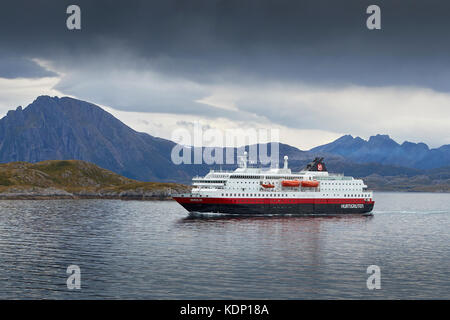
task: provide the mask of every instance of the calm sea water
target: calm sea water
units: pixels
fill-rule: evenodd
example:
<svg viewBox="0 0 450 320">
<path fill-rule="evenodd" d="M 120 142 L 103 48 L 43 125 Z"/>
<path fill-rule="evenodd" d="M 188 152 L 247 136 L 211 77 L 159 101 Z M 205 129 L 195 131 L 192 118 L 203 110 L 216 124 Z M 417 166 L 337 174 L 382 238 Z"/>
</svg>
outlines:
<svg viewBox="0 0 450 320">
<path fill-rule="evenodd" d="M 189 218 L 182 207 L 171 201 L 154 202 L 101 200 L 0 201 L 0 299 L 86 299 L 120 298 L 127 299 L 340 299 L 344 298 L 381 299 L 415 299 L 450 298 L 450 194 L 404 193 L 376 193 L 374 216 L 320 217 Z M 381 290 L 368 290 L 366 286 L 367 275 L 366 270 L 369 265 L 378 265 L 381 270 Z M 81 268 L 81 290 L 68 290 L 66 268 L 74 264 Z"/>
</svg>

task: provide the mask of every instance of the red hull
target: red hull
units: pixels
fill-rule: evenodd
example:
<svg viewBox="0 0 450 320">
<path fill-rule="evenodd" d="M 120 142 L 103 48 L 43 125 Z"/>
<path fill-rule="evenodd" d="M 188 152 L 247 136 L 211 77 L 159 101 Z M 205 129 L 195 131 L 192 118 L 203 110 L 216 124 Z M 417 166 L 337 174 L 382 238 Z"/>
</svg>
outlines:
<svg viewBox="0 0 450 320">
<path fill-rule="evenodd" d="M 349 199 L 345 198 L 331 199 L 300 199 L 278 198 L 219 198 L 197 197 L 174 197 L 174 199 L 190 212 L 213 212 L 231 214 L 333 214 L 356 213 L 368 213 L 373 209 L 374 201 L 368 201 L 364 199 Z"/>
</svg>

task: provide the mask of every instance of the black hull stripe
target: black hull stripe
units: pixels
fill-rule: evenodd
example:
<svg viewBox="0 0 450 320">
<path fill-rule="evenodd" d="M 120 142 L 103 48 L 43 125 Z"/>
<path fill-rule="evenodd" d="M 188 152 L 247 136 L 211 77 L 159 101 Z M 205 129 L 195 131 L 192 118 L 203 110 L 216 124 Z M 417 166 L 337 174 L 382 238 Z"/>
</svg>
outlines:
<svg viewBox="0 0 450 320">
<path fill-rule="evenodd" d="M 254 215 L 268 214 L 272 215 L 277 214 L 290 214 L 294 215 L 311 214 L 364 214 L 372 211 L 374 204 L 372 201 L 372 203 L 350 204 L 324 204 L 316 203 L 292 204 L 288 203 L 272 204 L 231 204 L 209 203 L 180 203 L 188 212 L 205 212 L 229 214 L 236 214 L 247 215 L 256 214 Z"/>
</svg>

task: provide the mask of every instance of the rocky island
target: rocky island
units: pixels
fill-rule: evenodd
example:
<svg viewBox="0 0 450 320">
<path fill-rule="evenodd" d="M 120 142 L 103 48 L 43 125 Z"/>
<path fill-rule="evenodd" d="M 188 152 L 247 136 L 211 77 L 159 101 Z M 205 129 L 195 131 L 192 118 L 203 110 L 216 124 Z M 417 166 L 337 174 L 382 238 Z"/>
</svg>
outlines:
<svg viewBox="0 0 450 320">
<path fill-rule="evenodd" d="M 72 199 L 85 198 L 154 200 L 171 199 L 171 194 L 187 192 L 191 189 L 187 186 L 175 183 L 143 182 L 127 178 L 88 162 L 79 160 L 49 160 L 36 163 L 22 162 L 12 162 L 0 165 L 0 199 Z"/>
</svg>

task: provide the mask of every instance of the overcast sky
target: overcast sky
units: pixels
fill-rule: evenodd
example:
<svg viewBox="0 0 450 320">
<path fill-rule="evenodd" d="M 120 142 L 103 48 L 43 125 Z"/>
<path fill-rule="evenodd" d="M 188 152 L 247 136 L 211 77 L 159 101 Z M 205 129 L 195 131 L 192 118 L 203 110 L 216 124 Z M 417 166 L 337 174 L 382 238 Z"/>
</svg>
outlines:
<svg viewBox="0 0 450 320">
<path fill-rule="evenodd" d="M 196 120 L 213 128 L 279 128 L 281 141 L 305 149 L 328 142 L 346 133 L 365 138 L 378 133 L 388 134 L 397 141 L 424 142 L 434 147 L 450 143 L 450 1 L 384 1 L 348 0 L 344 1 L 222 0 L 68 1 L 60 0 L 48 1 L 2 0 L 0 11 L 0 114 L 19 105 L 25 106 L 42 94 L 74 97 L 100 105 L 136 130 L 167 138 L 175 128 L 188 127 Z M 66 7 L 71 4 L 79 4 L 82 14 L 82 31 L 69 31 L 66 27 Z M 375 3 L 381 7 L 381 30 L 367 30 L 366 25 L 366 7 Z"/>
</svg>

